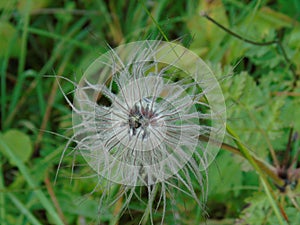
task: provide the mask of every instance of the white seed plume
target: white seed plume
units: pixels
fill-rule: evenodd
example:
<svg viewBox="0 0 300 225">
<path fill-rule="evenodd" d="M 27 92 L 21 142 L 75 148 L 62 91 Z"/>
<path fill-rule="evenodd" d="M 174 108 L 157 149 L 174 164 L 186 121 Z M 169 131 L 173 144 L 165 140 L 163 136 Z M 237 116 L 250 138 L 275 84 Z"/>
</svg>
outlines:
<svg viewBox="0 0 300 225">
<path fill-rule="evenodd" d="M 202 194 L 202 199 L 206 199 L 203 173 L 218 153 L 225 131 L 225 121 L 226 117 L 224 99 L 217 81 L 210 70 L 200 58 L 185 48 L 174 43 L 159 41 L 142 41 L 126 44 L 111 50 L 94 61 L 85 72 L 81 80 L 76 86 L 74 101 L 72 105 L 73 111 L 74 140 L 77 144 L 76 150 L 80 152 L 88 163 L 98 175 L 106 180 L 124 185 L 124 190 L 127 194 L 128 202 L 135 193 L 136 186 L 144 186 L 148 189 L 149 207 L 152 208 L 153 200 L 157 193 L 161 193 L 158 205 L 162 204 L 165 213 L 166 201 L 166 192 L 176 188 L 183 191 L 200 203 L 198 194 Z M 199 141 L 199 136 L 205 136 L 208 141 L 204 142 Z M 195 193 L 195 186 L 204 193 Z"/>
</svg>

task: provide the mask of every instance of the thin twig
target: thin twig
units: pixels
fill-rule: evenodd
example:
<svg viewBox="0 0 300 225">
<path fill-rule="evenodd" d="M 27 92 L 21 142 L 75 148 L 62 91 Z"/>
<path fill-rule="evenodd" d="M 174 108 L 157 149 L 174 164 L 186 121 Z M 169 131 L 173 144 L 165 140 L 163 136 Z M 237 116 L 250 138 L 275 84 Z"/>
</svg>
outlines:
<svg viewBox="0 0 300 225">
<path fill-rule="evenodd" d="M 292 146 L 293 132 L 293 128 L 291 128 L 290 131 L 288 140 L 288 144 L 287 144 L 285 152 L 283 162 L 282 160 L 281 167 L 284 167 L 282 168 L 287 169 L 289 165 L 289 162 L 291 157 L 290 154 L 291 156 Z"/>
<path fill-rule="evenodd" d="M 219 23 L 208 15 L 206 12 L 201 12 L 200 15 L 212 22 L 223 30 L 230 34 L 231 35 L 247 43 L 248 43 L 259 46 L 268 46 L 273 44 L 277 44 L 278 41 L 277 40 L 273 40 L 268 42 L 258 42 L 247 39 L 232 31 L 221 24 Z"/>
<path fill-rule="evenodd" d="M 292 92 L 284 91 L 282 92 L 272 92 L 271 95 L 280 96 L 284 96 L 299 97 L 300 95 L 300 93 Z"/>
<path fill-rule="evenodd" d="M 283 56 L 284 60 L 285 60 L 288 67 L 292 73 L 294 77 L 294 80 L 292 86 L 292 90 L 296 88 L 297 82 L 300 78 L 300 74 L 297 73 L 295 67 L 290 59 L 287 54 L 286 51 L 283 46 L 281 41 L 277 38 L 274 40 L 266 42 L 259 42 L 253 41 L 249 39 L 243 37 L 227 28 L 221 24 L 219 23 L 207 14 L 207 12 L 201 12 L 200 15 L 207 19 L 229 34 L 235 37 L 236 38 L 241 40 L 247 43 L 258 46 L 267 46 L 271 45 L 276 44 Z"/>
</svg>

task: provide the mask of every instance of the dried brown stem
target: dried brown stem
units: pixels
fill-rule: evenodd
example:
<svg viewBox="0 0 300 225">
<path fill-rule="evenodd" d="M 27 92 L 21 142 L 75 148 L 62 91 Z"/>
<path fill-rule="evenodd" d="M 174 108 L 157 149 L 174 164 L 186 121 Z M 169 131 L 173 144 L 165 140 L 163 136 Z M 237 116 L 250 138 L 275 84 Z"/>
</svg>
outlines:
<svg viewBox="0 0 300 225">
<path fill-rule="evenodd" d="M 47 190 L 54 205 L 54 206 L 56 209 L 59 216 L 65 225 L 67 225 L 68 224 L 66 218 L 65 218 L 58 201 L 57 199 L 54 191 L 47 173 L 44 180 Z"/>
<path fill-rule="evenodd" d="M 58 83 L 60 79 L 60 75 L 64 73 L 63 72 L 66 66 L 67 62 L 67 60 L 65 60 L 60 67 L 58 71 L 58 75 L 56 80 L 54 80 L 49 97 L 47 103 L 46 111 L 44 116 L 42 122 L 37 138 L 35 142 L 35 151 L 37 151 L 39 147 L 39 145 L 43 137 L 44 131 L 45 130 L 50 117 L 53 105 L 57 91 L 58 87 Z"/>
</svg>

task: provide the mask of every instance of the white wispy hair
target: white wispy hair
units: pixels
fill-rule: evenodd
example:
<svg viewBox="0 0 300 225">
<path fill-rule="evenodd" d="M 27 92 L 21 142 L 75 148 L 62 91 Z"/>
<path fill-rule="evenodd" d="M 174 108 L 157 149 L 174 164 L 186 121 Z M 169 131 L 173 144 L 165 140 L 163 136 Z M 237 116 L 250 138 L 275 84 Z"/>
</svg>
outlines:
<svg viewBox="0 0 300 225">
<path fill-rule="evenodd" d="M 122 191 L 114 198 L 117 200 L 126 195 L 126 200 L 121 211 L 125 209 L 133 197 L 142 200 L 137 193 L 138 189 L 146 188 L 148 201 L 144 217 L 148 216 L 153 224 L 152 210 L 162 205 L 163 211 L 161 223 L 163 223 L 168 198 L 172 198 L 172 190 L 177 189 L 191 197 L 202 207 L 206 199 L 207 182 L 205 182 L 206 170 L 217 154 L 225 132 L 225 121 L 226 117 L 224 99 L 217 81 L 210 70 L 202 60 L 193 53 L 181 46 L 174 43 L 159 41 L 141 41 L 123 45 L 109 51 L 95 60 L 85 72 L 80 82 L 76 84 L 74 102 L 69 102 L 73 110 L 73 123 L 74 135 L 68 143 L 66 149 L 71 142 L 76 142 L 75 152 L 79 152 L 93 169 L 99 177 L 99 185 L 103 190 L 102 202 L 113 184 L 117 183 L 122 185 Z M 200 136 L 207 137 L 207 142 L 198 141 Z"/>
</svg>

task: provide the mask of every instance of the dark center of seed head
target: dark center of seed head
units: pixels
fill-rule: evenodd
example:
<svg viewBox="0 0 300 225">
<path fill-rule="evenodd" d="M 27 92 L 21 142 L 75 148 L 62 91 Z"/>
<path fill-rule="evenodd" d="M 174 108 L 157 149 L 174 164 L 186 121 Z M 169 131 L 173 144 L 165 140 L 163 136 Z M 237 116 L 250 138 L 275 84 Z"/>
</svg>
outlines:
<svg viewBox="0 0 300 225">
<path fill-rule="evenodd" d="M 139 132 L 139 136 L 143 138 L 141 139 L 145 139 L 149 134 L 149 132 L 147 130 L 148 124 L 149 126 L 149 121 L 154 115 L 154 114 L 150 109 L 149 111 L 149 106 L 148 104 L 145 108 L 143 105 L 138 105 L 136 104 L 130 111 L 130 113 L 128 119 L 129 129 L 129 133 L 133 136 L 137 135 Z"/>
<path fill-rule="evenodd" d="M 141 127 L 142 125 L 141 121 L 139 120 L 141 120 L 141 116 L 139 115 L 134 115 L 130 116 L 128 120 L 129 124 L 129 127 L 132 129 L 136 129 Z"/>
</svg>

